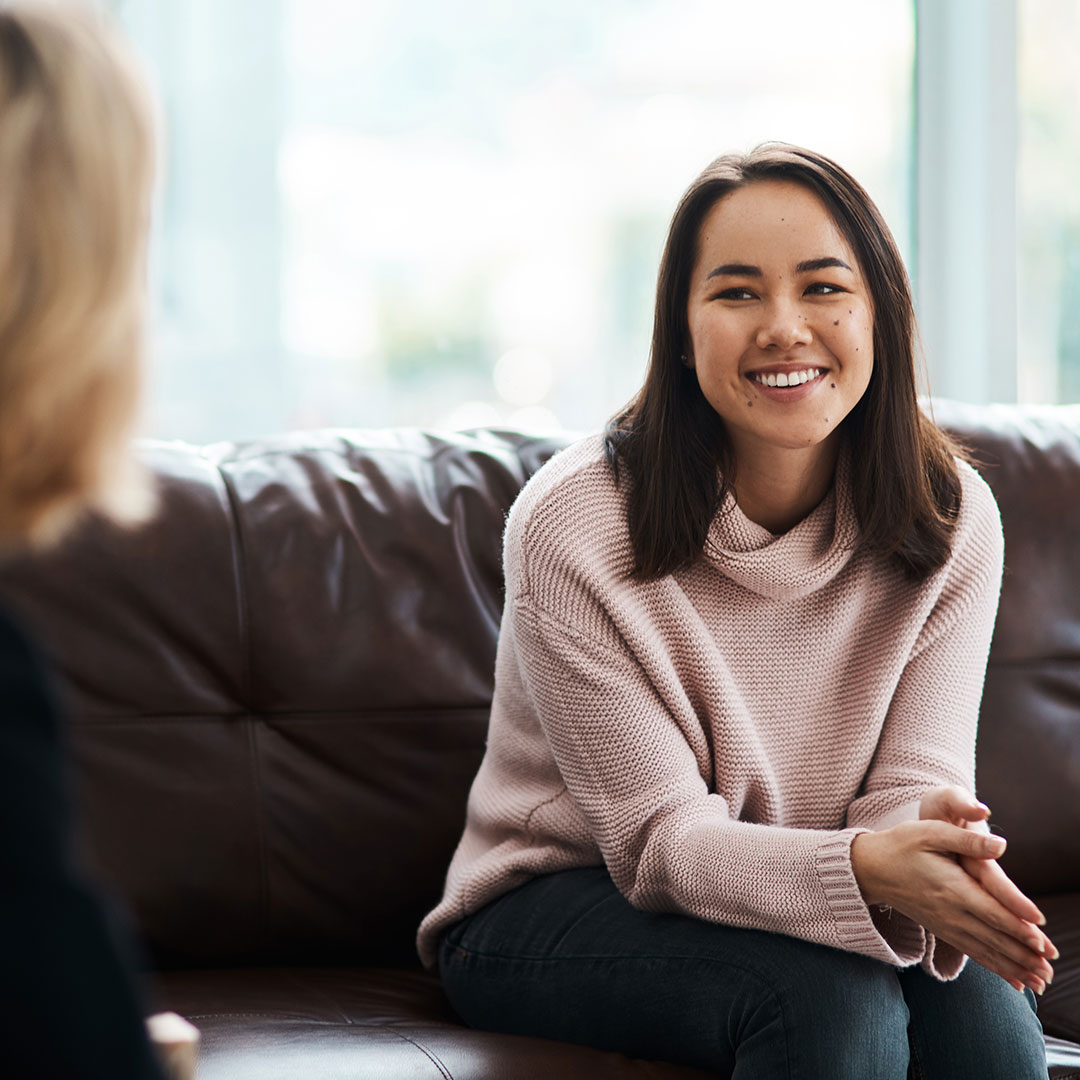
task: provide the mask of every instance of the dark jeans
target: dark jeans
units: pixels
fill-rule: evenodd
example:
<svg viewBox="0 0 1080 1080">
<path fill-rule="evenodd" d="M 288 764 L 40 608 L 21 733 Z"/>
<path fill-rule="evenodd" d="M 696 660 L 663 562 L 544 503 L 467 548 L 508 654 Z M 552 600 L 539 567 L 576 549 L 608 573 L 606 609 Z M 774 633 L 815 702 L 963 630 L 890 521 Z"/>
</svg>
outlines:
<svg viewBox="0 0 1080 1080">
<path fill-rule="evenodd" d="M 995 1080 L 1045 1080 L 1048 1071 L 1032 991 L 1019 994 L 999 977 L 970 961 L 958 980 L 942 984 L 917 967 L 901 970 L 868 958 L 778 934 L 712 924 L 683 915 L 642 912 L 633 908 L 616 889 L 604 868 L 588 868 L 541 876 L 504 895 L 449 930 L 439 951 L 442 981 L 453 1006 L 466 1023 L 479 1029 L 543 1037 L 698 1067 L 735 1080 Z"/>
</svg>

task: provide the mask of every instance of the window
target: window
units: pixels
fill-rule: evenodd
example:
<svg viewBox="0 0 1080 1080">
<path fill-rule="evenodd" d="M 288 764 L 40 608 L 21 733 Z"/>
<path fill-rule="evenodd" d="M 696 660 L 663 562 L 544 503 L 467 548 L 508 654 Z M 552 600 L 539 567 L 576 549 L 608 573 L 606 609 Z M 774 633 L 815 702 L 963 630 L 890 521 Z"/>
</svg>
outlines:
<svg viewBox="0 0 1080 1080">
<path fill-rule="evenodd" d="M 1020 110 L 1018 172 L 1020 237 L 1019 254 L 1019 310 L 1020 400 L 1080 402 L 1080 189 L 1075 176 L 1075 164 L 1080 162 L 1080 70 L 1076 63 L 1076 45 L 1080 38 L 1080 6 L 1073 0 L 1020 0 L 1018 78 Z"/>
<path fill-rule="evenodd" d="M 479 0 L 229 0 L 118 0 L 114 5 L 158 85 L 167 123 L 167 178 L 161 195 L 152 273 L 155 298 L 149 434 L 199 441 L 245 437 L 296 427 L 410 424 L 453 427 L 485 422 L 595 430 L 638 387 L 647 361 L 656 268 L 670 215 L 687 182 L 717 153 L 772 138 L 801 143 L 835 156 L 869 187 L 906 252 L 909 246 L 914 15 L 909 0 L 838 0 L 825 10 L 790 0 L 743 4 L 671 0 L 522 0 L 507 6 Z"/>
</svg>

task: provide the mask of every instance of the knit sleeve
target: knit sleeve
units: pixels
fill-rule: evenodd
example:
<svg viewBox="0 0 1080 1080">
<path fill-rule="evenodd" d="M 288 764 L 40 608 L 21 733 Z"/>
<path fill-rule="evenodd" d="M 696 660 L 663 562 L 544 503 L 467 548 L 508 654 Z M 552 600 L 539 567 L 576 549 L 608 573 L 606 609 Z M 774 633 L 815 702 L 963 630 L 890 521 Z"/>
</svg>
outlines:
<svg viewBox="0 0 1080 1080">
<path fill-rule="evenodd" d="M 987 485 L 969 468 L 962 465 L 963 507 L 949 562 L 941 573 L 938 598 L 916 641 L 891 702 L 876 753 L 859 795 L 849 807 L 846 824 L 880 830 L 905 820 L 917 820 L 921 796 L 934 787 L 951 784 L 975 792 L 975 752 L 977 719 L 1002 578 L 1003 540 L 999 512 Z M 944 981 L 958 976 L 967 958 L 952 946 L 928 934 L 922 965 L 931 974 Z M 895 911 L 873 913 L 885 938 L 899 931 L 908 936 L 912 920 Z"/>
<path fill-rule="evenodd" d="M 789 828 L 734 820 L 723 797 L 709 790 L 688 737 L 630 649 L 604 642 L 565 624 L 525 597 L 520 597 L 508 608 L 502 631 L 515 653 L 526 695 L 544 733 L 571 798 L 584 818 L 616 885 L 632 904 L 642 909 L 679 912 L 722 924 L 773 931 L 862 954 L 899 966 L 916 963 L 924 952 L 924 934 L 918 927 L 887 942 L 873 922 L 850 867 L 850 843 L 861 829 L 818 830 Z"/>
</svg>

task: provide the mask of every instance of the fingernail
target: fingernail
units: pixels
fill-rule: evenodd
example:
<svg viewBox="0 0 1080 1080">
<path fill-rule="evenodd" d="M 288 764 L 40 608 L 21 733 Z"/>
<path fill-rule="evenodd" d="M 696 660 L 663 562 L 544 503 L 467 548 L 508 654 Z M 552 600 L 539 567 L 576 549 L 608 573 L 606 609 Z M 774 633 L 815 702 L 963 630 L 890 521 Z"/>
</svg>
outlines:
<svg viewBox="0 0 1080 1080">
<path fill-rule="evenodd" d="M 985 811 L 989 813 L 990 808 L 986 804 L 982 802 L 977 801 L 975 804 L 976 808 Z"/>
<path fill-rule="evenodd" d="M 1005 840 L 1001 835 L 987 838 L 986 845 L 986 849 L 996 857 L 1001 855 L 1005 850 L 1007 845 Z"/>
<path fill-rule="evenodd" d="M 1034 950 L 1040 954 L 1045 955 L 1045 946 L 1043 940 L 1037 938 L 1028 939 L 1029 944 Z"/>
<path fill-rule="evenodd" d="M 1060 958 L 1060 954 L 1056 947 L 1051 944 L 1050 949 L 1051 951 L 1047 954 L 1051 960 L 1056 960 Z"/>
</svg>

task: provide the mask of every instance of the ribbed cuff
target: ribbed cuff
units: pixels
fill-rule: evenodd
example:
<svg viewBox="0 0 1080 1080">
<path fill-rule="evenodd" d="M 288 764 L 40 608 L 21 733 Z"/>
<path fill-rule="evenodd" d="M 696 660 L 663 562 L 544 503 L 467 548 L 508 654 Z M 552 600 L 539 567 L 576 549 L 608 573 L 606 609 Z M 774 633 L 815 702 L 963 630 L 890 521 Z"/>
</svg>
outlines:
<svg viewBox="0 0 1080 1080">
<path fill-rule="evenodd" d="M 955 947 L 937 938 L 933 934 L 926 932 L 927 945 L 921 963 L 922 968 L 929 974 L 940 981 L 952 981 L 962 972 L 968 959 L 967 955 Z"/>
<path fill-rule="evenodd" d="M 920 962 L 926 950 L 926 935 L 922 928 L 906 917 L 892 911 L 873 917 L 862 895 L 851 865 L 851 845 L 855 836 L 870 829 L 852 828 L 828 835 L 818 847 L 816 854 L 816 871 L 835 923 L 839 947 L 878 959 L 895 966 L 905 967 Z"/>
<path fill-rule="evenodd" d="M 871 919 L 879 934 L 889 945 L 900 959 L 901 966 L 909 966 L 920 962 L 925 954 L 928 935 L 924 929 L 907 916 L 892 908 L 876 906 L 870 909 Z"/>
</svg>

